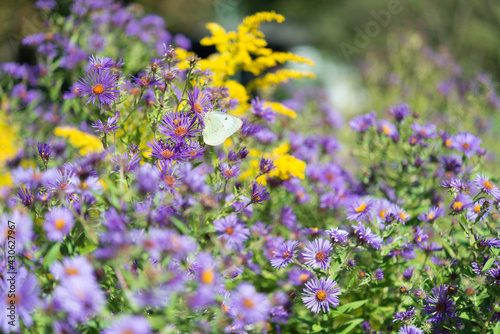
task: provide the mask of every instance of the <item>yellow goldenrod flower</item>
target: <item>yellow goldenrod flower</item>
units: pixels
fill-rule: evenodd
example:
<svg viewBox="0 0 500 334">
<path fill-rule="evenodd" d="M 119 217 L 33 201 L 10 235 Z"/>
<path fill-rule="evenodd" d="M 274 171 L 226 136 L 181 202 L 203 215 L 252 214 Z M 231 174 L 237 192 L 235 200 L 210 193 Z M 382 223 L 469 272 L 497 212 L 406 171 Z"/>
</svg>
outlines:
<svg viewBox="0 0 500 334">
<path fill-rule="evenodd" d="M 288 116 L 293 119 L 297 116 L 295 112 L 291 109 L 278 102 L 266 102 L 266 106 L 268 106 L 272 108 L 275 112 Z"/>
<path fill-rule="evenodd" d="M 61 137 L 66 138 L 71 145 L 77 148 L 80 148 L 79 154 L 84 155 L 95 152 L 99 152 L 103 151 L 103 147 L 101 142 L 98 137 L 81 131 L 75 128 L 67 126 L 63 126 L 55 128 L 54 133 L 57 136 Z"/>
<path fill-rule="evenodd" d="M 7 160 L 13 157 L 16 153 L 16 147 L 18 147 L 16 132 L 16 128 L 11 125 L 8 121 L 3 111 L 0 108 L 0 128 L 1 138 L 0 143 L 1 147 L 0 152 L 0 171 L 3 168 Z M 4 173 L 0 172 L 0 187 L 12 184 L 10 173 L 6 172 Z"/>
<path fill-rule="evenodd" d="M 314 73 L 288 69 L 280 69 L 273 73 L 267 73 L 264 77 L 260 77 L 255 79 L 248 84 L 248 89 L 265 88 L 271 87 L 276 85 L 280 83 L 288 82 L 289 79 L 295 79 L 306 78 L 315 79 L 316 77 Z"/>
</svg>

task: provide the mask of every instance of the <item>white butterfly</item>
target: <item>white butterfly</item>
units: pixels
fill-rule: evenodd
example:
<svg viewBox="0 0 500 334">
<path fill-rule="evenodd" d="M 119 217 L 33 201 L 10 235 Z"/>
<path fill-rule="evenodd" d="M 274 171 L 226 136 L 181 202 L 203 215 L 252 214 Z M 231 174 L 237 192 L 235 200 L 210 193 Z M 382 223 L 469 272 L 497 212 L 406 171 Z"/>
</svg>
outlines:
<svg viewBox="0 0 500 334">
<path fill-rule="evenodd" d="M 241 128 L 243 123 L 242 120 L 229 114 L 216 111 L 210 111 L 204 116 L 204 120 L 205 126 L 202 133 L 205 144 L 212 146 L 216 146 L 220 145 L 228 138 Z"/>
</svg>

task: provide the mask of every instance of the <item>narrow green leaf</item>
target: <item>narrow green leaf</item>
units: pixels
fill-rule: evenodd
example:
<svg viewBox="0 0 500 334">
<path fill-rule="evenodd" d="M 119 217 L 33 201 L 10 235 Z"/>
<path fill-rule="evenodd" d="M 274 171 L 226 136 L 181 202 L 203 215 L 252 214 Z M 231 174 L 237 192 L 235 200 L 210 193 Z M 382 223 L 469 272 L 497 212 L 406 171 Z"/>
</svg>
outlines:
<svg viewBox="0 0 500 334">
<path fill-rule="evenodd" d="M 44 258 L 43 262 L 43 266 L 46 268 L 48 268 L 56 259 L 60 253 L 60 251 L 61 243 L 57 243 L 53 245 L 52 246 L 49 250 Z"/>
<path fill-rule="evenodd" d="M 341 328 L 342 329 L 339 333 L 339 331 L 335 332 L 338 334 L 346 334 L 351 332 L 357 326 L 365 320 L 361 318 L 356 318 L 345 323 Z"/>
<path fill-rule="evenodd" d="M 357 301 L 342 305 L 342 306 L 337 307 L 336 311 L 342 313 L 347 313 L 359 308 L 369 301 L 367 299 L 365 300 Z"/>
<path fill-rule="evenodd" d="M 489 259 L 483 267 L 482 272 L 485 272 L 490 269 L 490 268 L 493 264 L 496 259 L 497 258 L 493 257 Z"/>
</svg>

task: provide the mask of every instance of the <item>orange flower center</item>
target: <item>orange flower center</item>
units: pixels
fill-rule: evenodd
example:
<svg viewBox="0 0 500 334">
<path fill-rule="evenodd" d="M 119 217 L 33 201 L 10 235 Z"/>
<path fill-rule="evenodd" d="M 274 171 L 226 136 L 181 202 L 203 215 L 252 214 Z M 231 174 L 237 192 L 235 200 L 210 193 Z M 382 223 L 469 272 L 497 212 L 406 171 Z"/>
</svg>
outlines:
<svg viewBox="0 0 500 334">
<path fill-rule="evenodd" d="M 230 234 L 228 235 L 232 235 L 234 233 L 234 229 L 232 227 L 228 227 L 227 229 L 226 227 L 225 233 Z"/>
<path fill-rule="evenodd" d="M 462 147 L 467 150 L 468 149 L 470 148 L 470 144 L 468 143 L 464 143 L 463 142 Z"/>
<path fill-rule="evenodd" d="M 102 84 L 98 84 L 94 86 L 92 90 L 94 94 L 99 95 L 103 93 L 104 91 L 104 86 Z"/>
<path fill-rule="evenodd" d="M 65 224 L 65 221 L 62 219 L 57 219 L 54 224 L 56 229 L 60 231 L 64 228 Z"/>
<path fill-rule="evenodd" d="M 325 299 L 326 301 L 327 296 L 326 292 L 323 290 L 319 290 L 321 291 L 318 291 L 315 295 L 316 300 L 320 302 L 324 301 Z"/>
<path fill-rule="evenodd" d="M 315 257 L 316 261 L 323 261 L 325 258 L 325 254 L 322 252 L 318 252 Z"/>
<path fill-rule="evenodd" d="M 451 147 L 452 143 L 450 139 L 446 139 L 445 144 L 446 147 Z"/>
<path fill-rule="evenodd" d="M 309 275 L 307 274 L 302 274 L 299 276 L 299 280 L 302 282 L 305 282 L 309 277 Z"/>
<path fill-rule="evenodd" d="M 283 256 L 283 259 L 291 258 L 290 253 L 291 252 L 288 251 L 284 252 L 282 258 Z"/>
<path fill-rule="evenodd" d="M 486 179 L 483 183 L 483 187 L 487 189 L 488 190 L 492 190 L 493 188 L 493 184 L 491 183 L 487 180 Z"/>
<path fill-rule="evenodd" d="M 385 217 L 388 212 L 386 209 L 382 209 L 381 211 L 380 209 L 379 216 L 383 219 L 385 219 Z"/>
<path fill-rule="evenodd" d="M 182 136 L 186 134 L 187 132 L 187 131 L 184 127 L 180 126 L 182 127 L 178 127 L 174 130 L 174 134 L 177 136 Z"/>
<path fill-rule="evenodd" d="M 247 308 L 252 308 L 256 305 L 255 304 L 252 300 L 248 298 L 244 298 L 243 301 L 243 305 Z"/>
<path fill-rule="evenodd" d="M 226 176 L 231 177 L 232 177 L 234 173 L 233 172 L 232 170 L 225 170 L 224 173 Z"/>
<path fill-rule="evenodd" d="M 66 267 L 65 270 L 66 274 L 70 276 L 78 275 L 79 272 L 77 268 L 71 267 Z"/>
<path fill-rule="evenodd" d="M 475 205 L 474 208 L 474 212 L 478 214 L 481 212 L 481 205 Z"/>
<path fill-rule="evenodd" d="M 192 110 L 199 114 L 202 113 L 203 110 L 201 105 L 199 103 L 195 103 L 192 108 Z"/>
<path fill-rule="evenodd" d="M 221 310 L 223 313 L 227 313 L 229 309 L 229 307 L 224 304 L 221 305 Z"/>
<path fill-rule="evenodd" d="M 210 269 L 206 269 L 202 271 L 201 275 L 201 279 L 202 283 L 207 284 L 212 284 L 214 281 L 214 274 L 212 270 Z"/>
<path fill-rule="evenodd" d="M 173 152 L 167 149 L 163 151 L 162 150 L 161 155 L 162 157 L 167 159 L 172 157 L 173 156 Z"/>
<path fill-rule="evenodd" d="M 167 185 L 172 186 L 173 186 L 175 182 L 175 178 L 172 176 L 168 175 L 164 177 L 164 180 Z"/>
<path fill-rule="evenodd" d="M 382 128 L 383 132 L 387 135 L 390 135 L 391 131 L 390 131 L 389 127 L 384 125 Z"/>
</svg>

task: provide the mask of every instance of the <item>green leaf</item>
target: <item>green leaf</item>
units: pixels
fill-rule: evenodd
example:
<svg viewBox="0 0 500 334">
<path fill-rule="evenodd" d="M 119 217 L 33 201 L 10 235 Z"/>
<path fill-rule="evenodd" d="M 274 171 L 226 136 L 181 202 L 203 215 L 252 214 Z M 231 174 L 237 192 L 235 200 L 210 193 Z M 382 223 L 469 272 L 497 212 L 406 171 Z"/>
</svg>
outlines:
<svg viewBox="0 0 500 334">
<path fill-rule="evenodd" d="M 322 328 L 321 323 L 317 322 L 319 323 L 314 324 L 312 327 L 312 332 L 315 333 L 323 331 L 323 326 Z"/>
<path fill-rule="evenodd" d="M 497 322 L 494 328 L 493 329 L 493 334 L 500 334 L 500 322 Z"/>
<path fill-rule="evenodd" d="M 61 243 L 57 243 L 53 245 L 52 246 L 49 250 L 44 258 L 43 262 L 43 266 L 46 268 L 48 268 L 56 259 L 60 253 L 60 251 Z"/>
<path fill-rule="evenodd" d="M 346 322 L 340 329 L 342 330 L 335 333 L 340 334 L 345 334 L 349 333 L 357 326 L 365 320 L 361 318 L 357 318 Z"/>
<path fill-rule="evenodd" d="M 171 217 L 171 220 L 174 224 L 183 234 L 190 235 L 190 232 L 186 225 L 178 219 L 174 217 Z"/>
<path fill-rule="evenodd" d="M 365 300 L 357 301 L 342 305 L 343 306 L 337 307 L 336 311 L 340 312 L 341 313 L 347 313 L 357 309 L 364 305 L 364 304 L 368 302 L 368 299 Z"/>
<path fill-rule="evenodd" d="M 493 264 L 496 259 L 497 258 L 493 257 L 489 259 L 483 267 L 482 272 L 485 272 L 490 269 L 490 268 Z"/>
</svg>

